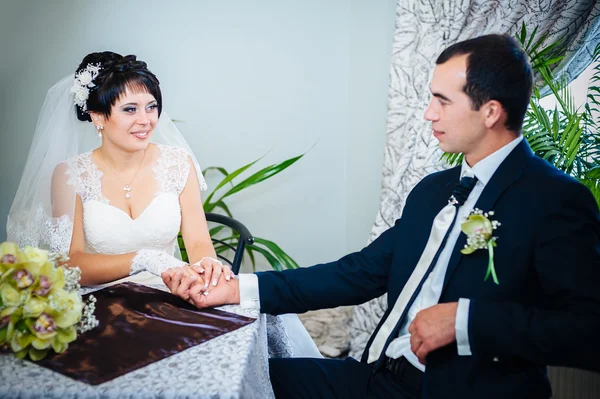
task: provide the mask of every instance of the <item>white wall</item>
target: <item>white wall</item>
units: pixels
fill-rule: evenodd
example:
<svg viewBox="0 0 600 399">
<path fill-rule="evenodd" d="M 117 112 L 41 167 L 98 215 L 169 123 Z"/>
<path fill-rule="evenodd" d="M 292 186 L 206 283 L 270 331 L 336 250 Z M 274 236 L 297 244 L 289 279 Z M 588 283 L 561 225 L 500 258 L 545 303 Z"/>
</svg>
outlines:
<svg viewBox="0 0 600 399">
<path fill-rule="evenodd" d="M 229 204 L 236 217 L 256 235 L 276 241 L 302 265 L 331 260 L 365 244 L 378 207 L 387 103 L 387 89 L 394 23 L 395 0 L 346 0 L 176 1 L 66 1 L 0 0 L 0 151 L 0 223 L 3 227 L 25 162 L 39 110 L 47 89 L 62 77 L 72 72 L 87 52 L 106 50 L 138 55 L 161 80 L 165 109 L 172 118 L 184 121 L 178 124 L 203 166 L 220 165 L 232 170 L 271 151 L 261 163 L 262 167 L 303 152 L 316 144 L 304 159 L 279 176 L 233 198 Z M 5 230 L 0 228 L 0 240 L 5 240 Z"/>
</svg>

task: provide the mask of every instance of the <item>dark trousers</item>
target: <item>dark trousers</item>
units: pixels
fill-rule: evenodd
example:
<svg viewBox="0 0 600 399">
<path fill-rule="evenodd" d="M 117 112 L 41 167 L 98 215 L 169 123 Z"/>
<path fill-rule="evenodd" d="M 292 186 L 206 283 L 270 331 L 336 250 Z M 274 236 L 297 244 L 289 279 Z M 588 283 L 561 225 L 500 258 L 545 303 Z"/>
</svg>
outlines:
<svg viewBox="0 0 600 399">
<path fill-rule="evenodd" d="M 375 373 L 372 366 L 358 361 L 352 358 L 344 360 L 304 358 L 271 358 L 269 364 L 271 381 L 276 398 L 383 398 L 416 399 L 420 398 L 421 391 L 420 384 L 415 384 L 414 380 L 403 378 L 402 374 L 394 374 L 385 368 Z"/>
</svg>

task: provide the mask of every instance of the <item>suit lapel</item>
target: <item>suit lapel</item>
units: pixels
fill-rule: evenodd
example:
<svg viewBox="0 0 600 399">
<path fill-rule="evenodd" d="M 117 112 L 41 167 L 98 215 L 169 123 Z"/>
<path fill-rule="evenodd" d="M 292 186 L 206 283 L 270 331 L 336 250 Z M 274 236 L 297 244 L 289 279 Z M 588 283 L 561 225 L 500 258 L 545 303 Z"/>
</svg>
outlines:
<svg viewBox="0 0 600 399">
<path fill-rule="evenodd" d="M 524 168 L 533 157 L 533 152 L 524 138 L 514 149 L 500 165 L 490 180 L 486 185 L 475 206 L 485 212 L 493 210 L 497 201 L 501 196 L 510 186 L 521 178 Z M 449 261 L 442 290 L 444 292 L 451 277 L 460 262 L 462 255 L 460 251 L 466 243 L 467 236 L 461 233 L 456 243 Z"/>
</svg>

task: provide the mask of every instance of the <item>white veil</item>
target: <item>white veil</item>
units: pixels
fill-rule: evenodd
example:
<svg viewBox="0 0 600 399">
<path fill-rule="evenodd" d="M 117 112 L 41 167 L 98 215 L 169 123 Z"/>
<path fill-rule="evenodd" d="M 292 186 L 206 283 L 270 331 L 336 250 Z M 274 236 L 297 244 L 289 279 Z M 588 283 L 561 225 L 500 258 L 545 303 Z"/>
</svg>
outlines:
<svg viewBox="0 0 600 399">
<path fill-rule="evenodd" d="M 63 162 L 77 155 L 97 148 L 101 144 L 93 123 L 79 121 L 76 115 L 72 91 L 74 76 L 70 75 L 61 80 L 49 89 L 39 116 L 29 154 L 19 186 L 8 216 L 7 225 L 7 239 L 21 246 L 30 245 L 61 253 L 68 253 L 72 235 L 76 194 L 73 186 L 69 184 L 60 184 L 61 190 L 57 190 L 55 185 L 52 193 L 52 181 L 55 168 Z M 168 115 L 163 111 L 151 138 L 151 142 L 176 146 L 185 149 L 193 159 L 201 188 L 205 190 L 206 186 L 196 158 L 183 137 Z"/>
</svg>

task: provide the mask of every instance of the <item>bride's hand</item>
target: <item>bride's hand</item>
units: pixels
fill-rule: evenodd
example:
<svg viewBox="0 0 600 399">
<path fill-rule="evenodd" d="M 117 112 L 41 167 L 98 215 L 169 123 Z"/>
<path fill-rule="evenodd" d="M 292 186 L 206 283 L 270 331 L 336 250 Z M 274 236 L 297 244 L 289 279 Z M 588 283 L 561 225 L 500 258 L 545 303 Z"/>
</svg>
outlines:
<svg viewBox="0 0 600 399">
<path fill-rule="evenodd" d="M 179 274 L 183 277 L 189 277 L 193 276 L 202 277 L 198 276 L 198 272 L 192 268 L 187 263 L 183 266 L 179 267 L 174 267 L 166 269 L 162 274 L 161 272 L 161 276 L 164 282 L 166 283 L 172 280 L 175 274 Z"/>
<path fill-rule="evenodd" d="M 190 285 L 201 285 L 200 291 L 205 291 L 207 290 L 205 282 L 201 275 L 190 266 L 187 265 L 182 267 L 177 267 L 168 269 L 161 274 L 163 281 L 174 295 L 176 295 L 187 301 L 189 298 L 189 291 Z M 188 281 L 187 285 L 181 284 L 182 280 Z"/>
<path fill-rule="evenodd" d="M 225 281 L 230 281 L 234 276 L 234 275 L 229 265 L 224 265 L 218 260 L 213 258 L 205 257 L 199 262 L 197 262 L 190 267 L 198 273 L 203 275 L 205 284 L 205 289 L 209 290 L 209 284 L 213 287 L 217 286 L 218 282 L 223 280 L 219 277 L 223 276 Z"/>
</svg>

